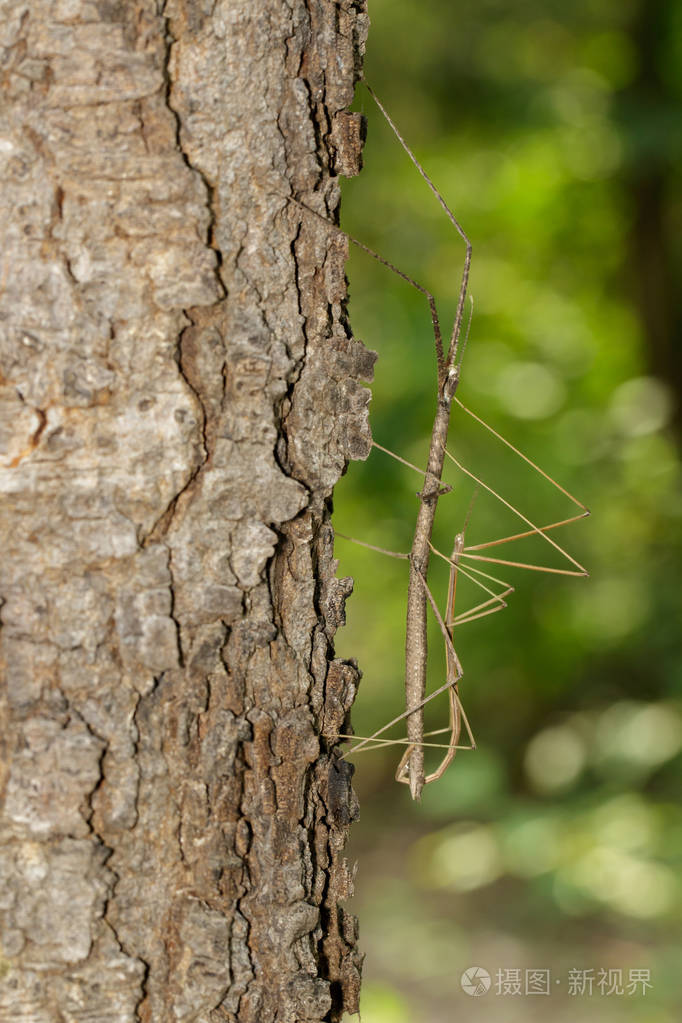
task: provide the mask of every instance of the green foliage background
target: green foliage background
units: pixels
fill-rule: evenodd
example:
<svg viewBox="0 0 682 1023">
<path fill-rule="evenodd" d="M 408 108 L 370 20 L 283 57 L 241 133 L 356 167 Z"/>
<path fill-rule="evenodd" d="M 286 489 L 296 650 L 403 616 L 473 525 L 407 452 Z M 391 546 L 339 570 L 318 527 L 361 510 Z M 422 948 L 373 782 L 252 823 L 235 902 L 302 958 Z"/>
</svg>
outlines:
<svg viewBox="0 0 682 1023">
<path fill-rule="evenodd" d="M 517 587 L 506 610 L 462 627 L 455 638 L 465 674 L 460 691 L 480 748 L 462 754 L 415 807 L 406 788 L 392 782 L 396 750 L 357 755 L 356 781 L 363 810 L 349 854 L 360 859 L 356 904 L 366 959 L 363 1023 L 467 1020 L 617 1020 L 673 1023 L 680 1015 L 682 809 L 679 801 L 682 736 L 682 658 L 679 641 L 682 601 L 677 573 L 682 537 L 680 470 L 680 316 L 682 6 L 669 2 L 598 0 L 450 3 L 443 0 L 373 0 L 365 74 L 472 239 L 474 314 L 458 396 L 590 507 L 592 516 L 561 531 L 561 540 L 591 572 L 588 581 L 505 568 L 495 571 Z M 344 187 L 342 226 L 435 292 L 445 332 L 453 320 L 464 247 L 361 86 L 356 104 L 369 118 L 364 172 Z M 373 437 L 415 463 L 424 465 L 434 410 L 435 363 L 428 310 L 420 294 L 355 250 L 349 265 L 353 333 L 379 352 L 371 406 Z M 338 539 L 339 572 L 356 578 L 337 652 L 357 658 L 364 675 L 353 718 L 355 731 L 367 735 L 401 710 L 406 566 Z M 396 551 L 409 550 L 420 478 L 376 450 L 364 464 L 353 464 L 335 493 L 335 525 L 345 533 Z M 449 443 L 457 457 L 538 523 L 570 515 L 572 505 L 467 416 L 454 412 Z M 448 552 L 470 506 L 474 486 L 455 470 L 437 522 L 436 545 Z M 490 496 L 476 496 L 466 537 L 476 543 L 519 530 L 518 521 Z M 497 970 L 551 969 L 551 997 L 495 994 Z M 460 974 L 473 964 L 489 969 L 494 987 L 482 1000 L 461 993 Z M 538 540 L 498 549 L 502 557 L 559 565 L 550 548 Z M 567 994 L 572 968 L 595 971 L 593 994 Z M 622 969 L 625 993 L 600 994 L 598 970 Z M 647 995 L 627 993 L 629 969 L 651 970 Z M 442 645 L 434 628 L 430 688 L 443 682 Z M 433 588 L 443 603 L 448 580 L 434 563 Z M 457 590 L 460 609 L 483 598 L 462 584 Z M 442 725 L 446 707 L 433 704 L 428 723 Z"/>
</svg>

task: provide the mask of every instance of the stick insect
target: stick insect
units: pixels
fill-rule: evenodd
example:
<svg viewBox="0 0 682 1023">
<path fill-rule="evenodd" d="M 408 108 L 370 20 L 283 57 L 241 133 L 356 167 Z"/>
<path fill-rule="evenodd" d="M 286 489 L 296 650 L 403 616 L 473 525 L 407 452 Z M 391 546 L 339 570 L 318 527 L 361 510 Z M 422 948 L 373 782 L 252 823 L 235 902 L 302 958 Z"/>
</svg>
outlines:
<svg viewBox="0 0 682 1023">
<path fill-rule="evenodd" d="M 474 739 L 459 696 L 458 685 L 463 673 L 453 642 L 454 626 L 501 609 L 513 587 L 474 567 L 464 570 L 461 559 L 575 576 L 587 576 L 585 568 L 547 533 L 590 514 L 586 507 L 549 475 L 456 398 L 468 332 L 462 336 L 472 254 L 471 240 L 402 136 L 388 112 L 366 81 L 365 87 L 408 156 L 466 246 L 454 319 L 446 350 L 434 297 L 431 292 L 363 243 L 342 231 L 320 214 L 289 195 L 287 199 L 314 216 L 411 285 L 428 301 L 435 347 L 437 375 L 437 398 L 426 468 L 422 470 L 373 440 L 373 446 L 419 473 L 423 480 L 411 550 L 407 555 L 357 543 L 409 562 L 405 653 L 405 711 L 368 737 L 353 737 L 359 740 L 347 754 L 404 741 L 406 748 L 397 769 L 396 780 L 408 784 L 412 798 L 418 800 L 425 784 L 442 776 L 458 749 L 475 748 Z M 453 401 L 552 484 L 580 510 L 562 520 L 538 526 L 457 460 L 446 446 L 451 410 Z M 450 558 L 434 548 L 431 543 L 438 500 L 452 488 L 441 481 L 446 457 L 477 484 L 518 516 L 527 527 L 522 532 L 466 547 L 463 531 L 457 535 Z M 451 715 L 448 727 L 450 737 L 443 760 L 433 773 L 424 775 L 424 748 L 435 744 L 425 742 L 423 712 L 426 703 L 447 690 Z M 555 568 L 502 559 L 481 551 L 538 534 L 568 561 L 572 568 Z M 427 605 L 430 605 L 444 639 L 446 651 L 446 682 L 426 696 L 427 649 Z M 442 617 L 427 581 L 431 552 L 445 560 L 450 567 L 446 622 Z M 453 613 L 458 573 L 465 574 L 490 594 L 488 599 L 458 617 Z M 407 740 L 383 739 L 381 734 L 405 718 L 407 727 Z M 462 722 L 468 734 L 469 746 L 459 744 Z M 491 590 L 485 580 L 503 585 L 501 593 Z"/>
</svg>

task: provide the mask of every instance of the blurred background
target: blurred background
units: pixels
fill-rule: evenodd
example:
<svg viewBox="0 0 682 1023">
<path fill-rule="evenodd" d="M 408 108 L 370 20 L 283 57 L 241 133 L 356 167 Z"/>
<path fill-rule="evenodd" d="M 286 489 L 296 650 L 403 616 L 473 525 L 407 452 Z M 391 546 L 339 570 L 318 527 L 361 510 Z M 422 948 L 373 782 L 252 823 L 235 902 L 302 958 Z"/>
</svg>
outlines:
<svg viewBox="0 0 682 1023">
<path fill-rule="evenodd" d="M 392 779 L 400 749 L 357 754 L 355 780 L 363 815 L 353 830 L 349 858 L 359 860 L 356 900 L 365 965 L 362 1023 L 450 1023 L 468 1019 L 674 1023 L 682 1012 L 682 809 L 680 802 L 682 727 L 680 426 L 682 422 L 682 191 L 681 164 L 682 5 L 668 0 L 598 0 L 453 3 L 448 0 L 372 0 L 365 74 L 474 242 L 470 289 L 476 303 L 457 396 L 585 503 L 593 515 L 553 534 L 591 573 L 587 580 L 491 565 L 490 572 L 516 586 L 505 610 L 458 628 L 455 639 L 465 673 L 459 689 L 479 747 L 460 754 L 443 778 L 427 787 L 420 806 Z M 342 225 L 435 293 L 445 335 L 450 335 L 465 248 L 361 85 L 355 104 L 369 119 L 364 172 L 343 186 Z M 353 333 L 379 353 L 371 406 L 373 438 L 413 462 L 424 465 L 435 406 L 435 360 L 428 308 L 420 294 L 363 254 L 353 250 L 348 268 Z M 402 710 L 406 565 L 337 539 L 338 572 L 356 578 L 346 628 L 337 635 L 337 654 L 357 658 L 364 675 L 352 719 L 356 733 L 365 736 Z M 397 552 L 410 550 L 420 478 L 375 449 L 366 463 L 353 463 L 334 494 L 336 529 Z M 571 515 L 570 501 L 456 407 L 448 446 L 460 460 L 537 524 Z M 434 541 L 447 554 L 470 509 L 466 542 L 479 543 L 523 528 L 509 511 L 475 486 L 452 465 L 445 470 L 454 492 L 441 500 Z M 560 566 L 556 552 L 538 539 L 495 549 L 503 558 Z M 488 970 L 492 986 L 483 998 L 463 993 L 459 977 L 474 965 Z M 432 627 L 430 689 L 444 683 L 443 643 Z M 551 995 L 525 995 L 526 970 L 549 971 Z M 458 612 L 486 598 L 462 580 L 457 592 Z M 447 567 L 432 563 L 431 586 L 444 608 Z M 446 702 L 428 706 L 428 727 L 446 724 Z M 650 987 L 629 984 L 636 970 L 650 971 Z"/>
</svg>

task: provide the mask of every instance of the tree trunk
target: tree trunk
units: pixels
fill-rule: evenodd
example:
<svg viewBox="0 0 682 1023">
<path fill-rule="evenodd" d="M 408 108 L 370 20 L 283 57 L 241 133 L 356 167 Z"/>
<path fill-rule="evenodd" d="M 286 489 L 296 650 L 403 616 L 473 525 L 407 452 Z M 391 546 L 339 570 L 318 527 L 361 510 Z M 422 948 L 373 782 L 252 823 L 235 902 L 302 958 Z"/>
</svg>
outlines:
<svg viewBox="0 0 682 1023">
<path fill-rule="evenodd" d="M 371 377 L 373 356 L 351 337 L 345 315 L 344 242 L 318 220 L 283 198 L 291 192 L 332 220 L 338 205 L 337 175 L 359 170 L 361 135 L 358 115 L 347 114 L 368 28 L 364 0 L 170 0 L 165 5 L 147 0 L 2 0 L 0 26 L 5 55 L 0 146 L 6 219 L 0 304 L 0 423 L 2 427 L 2 765 L 0 1021 L 70 1021 L 320 1021 L 356 1011 L 359 980 L 355 920 L 338 906 L 351 893 L 351 876 L 341 851 L 356 810 L 348 766 L 324 738 L 342 729 L 359 679 L 354 665 L 333 660 L 332 640 L 352 581 L 335 579 L 329 511 L 331 490 L 350 458 L 368 454 L 367 392 L 358 381 Z"/>
<path fill-rule="evenodd" d="M 676 136 L 679 120 L 677 93 L 667 72 L 667 55 L 676 6 L 669 0 L 641 0 L 630 13 L 629 36 L 633 51 L 637 56 L 637 75 L 621 93 L 618 107 L 622 129 L 626 133 L 629 155 L 625 179 L 632 211 L 629 235 L 628 282 L 645 334 L 645 353 L 652 372 L 665 382 L 674 400 L 673 419 L 678 437 L 682 436 L 682 353 L 679 340 L 682 329 L 682 271 L 674 246 L 675 205 L 679 203 L 678 169 L 671 140 Z"/>
</svg>

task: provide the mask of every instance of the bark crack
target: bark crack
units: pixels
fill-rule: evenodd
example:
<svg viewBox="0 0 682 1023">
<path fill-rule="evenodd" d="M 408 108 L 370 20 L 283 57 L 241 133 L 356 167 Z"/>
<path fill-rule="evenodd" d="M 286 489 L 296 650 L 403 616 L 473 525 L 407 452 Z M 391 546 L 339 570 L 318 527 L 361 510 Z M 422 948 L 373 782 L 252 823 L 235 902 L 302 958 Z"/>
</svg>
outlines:
<svg viewBox="0 0 682 1023">
<path fill-rule="evenodd" d="M 174 576 L 172 548 L 166 544 L 167 556 L 168 554 L 167 564 L 170 581 L 169 585 L 170 605 L 168 614 L 175 627 L 178 658 L 178 664 L 180 668 L 184 668 L 185 661 L 182 643 L 182 639 L 181 624 L 175 614 L 176 598 L 176 592 Z"/>
<path fill-rule="evenodd" d="M 225 289 L 219 271 L 219 267 L 222 261 L 222 254 L 215 242 L 216 211 L 215 204 L 215 189 L 202 169 L 192 162 L 190 155 L 182 141 L 182 120 L 180 114 L 172 103 L 173 80 L 170 67 L 172 50 L 177 41 L 172 33 L 170 25 L 170 16 L 165 13 L 171 0 L 165 0 L 162 13 L 165 20 L 165 43 L 166 47 L 163 68 L 166 106 L 173 116 L 176 130 L 176 143 L 178 151 L 189 170 L 201 180 L 205 189 L 207 198 L 206 205 L 210 215 L 206 236 L 206 242 L 217 254 L 218 265 L 215 272 L 216 277 L 221 293 L 225 295 Z"/>
</svg>

